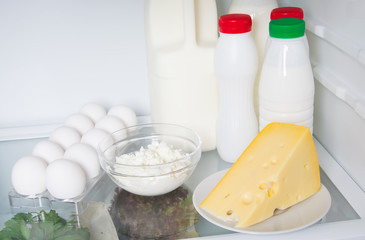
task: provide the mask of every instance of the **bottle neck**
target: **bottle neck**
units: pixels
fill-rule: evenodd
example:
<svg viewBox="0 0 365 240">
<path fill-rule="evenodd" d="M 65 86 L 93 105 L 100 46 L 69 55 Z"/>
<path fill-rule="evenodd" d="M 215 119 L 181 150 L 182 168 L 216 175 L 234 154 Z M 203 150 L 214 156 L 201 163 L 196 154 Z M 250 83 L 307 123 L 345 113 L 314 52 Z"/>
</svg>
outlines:
<svg viewBox="0 0 365 240">
<path fill-rule="evenodd" d="M 270 38 L 274 41 L 291 42 L 289 41 L 293 42 L 296 41 L 300 41 L 305 38 L 305 35 L 303 35 L 303 36 L 295 38 L 279 38 L 271 37 L 270 35 Z"/>
<path fill-rule="evenodd" d="M 219 32 L 220 37 L 223 38 L 227 38 L 242 37 L 251 36 L 251 32 L 241 33 L 232 34 L 228 33 L 223 33 Z"/>
</svg>

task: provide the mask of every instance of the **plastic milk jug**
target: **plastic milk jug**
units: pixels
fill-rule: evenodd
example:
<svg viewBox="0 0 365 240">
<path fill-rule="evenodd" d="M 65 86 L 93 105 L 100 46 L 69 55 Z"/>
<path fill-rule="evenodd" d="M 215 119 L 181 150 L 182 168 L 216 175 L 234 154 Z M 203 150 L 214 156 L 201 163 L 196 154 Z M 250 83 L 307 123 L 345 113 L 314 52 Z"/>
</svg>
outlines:
<svg viewBox="0 0 365 240">
<path fill-rule="evenodd" d="M 260 100 L 260 110 L 259 125 L 261 131 L 269 122 L 284 122 L 307 126 L 312 132 L 313 128 L 314 87 L 314 81 L 313 74 L 310 62 L 303 39 L 304 38 L 305 24 L 304 20 L 293 18 L 283 18 L 270 21 L 270 34 L 271 42 L 268 48 L 262 69 L 259 92 Z"/>
<path fill-rule="evenodd" d="M 206 151 L 216 149 L 216 123 L 218 108 L 218 89 L 214 69 L 214 54 L 216 42 L 218 38 L 217 23 L 217 10 L 215 0 L 145 0 L 145 26 L 148 72 L 150 95 L 151 117 L 153 122 L 173 123 L 194 129 L 200 136 L 202 140 L 202 150 Z"/>
<path fill-rule="evenodd" d="M 217 126 L 217 149 L 218 153 L 223 160 L 229 162 L 235 162 L 258 133 L 258 123 L 254 109 L 253 98 L 253 89 L 258 67 L 258 56 L 255 44 L 251 34 L 252 21 L 250 16 L 246 14 L 228 14 L 220 17 L 219 22 L 219 28 L 220 36 L 216 47 L 215 62 L 216 75 L 220 94 L 220 99 Z"/>
</svg>

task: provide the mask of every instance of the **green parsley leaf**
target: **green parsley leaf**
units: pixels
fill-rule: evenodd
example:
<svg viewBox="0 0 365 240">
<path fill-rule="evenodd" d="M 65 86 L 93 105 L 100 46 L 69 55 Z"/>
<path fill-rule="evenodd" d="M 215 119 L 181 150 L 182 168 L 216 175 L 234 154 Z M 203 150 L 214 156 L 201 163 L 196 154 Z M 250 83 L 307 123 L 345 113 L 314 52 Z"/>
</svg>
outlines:
<svg viewBox="0 0 365 240">
<path fill-rule="evenodd" d="M 19 213 L 5 223 L 5 227 L 0 232 L 0 239 L 3 240 L 86 240 L 90 239 L 90 231 L 86 228 L 75 228 L 75 221 L 70 221 L 68 222 L 57 214 L 56 211 L 52 210 L 48 213 L 42 210 L 38 213 Z"/>
</svg>

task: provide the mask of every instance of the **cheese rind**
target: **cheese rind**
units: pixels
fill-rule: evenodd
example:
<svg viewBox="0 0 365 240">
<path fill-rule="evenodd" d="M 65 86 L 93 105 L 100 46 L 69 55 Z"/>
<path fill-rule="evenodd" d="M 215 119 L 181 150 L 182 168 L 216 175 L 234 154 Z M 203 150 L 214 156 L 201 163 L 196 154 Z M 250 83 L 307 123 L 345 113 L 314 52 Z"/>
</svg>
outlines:
<svg viewBox="0 0 365 240">
<path fill-rule="evenodd" d="M 246 149 L 221 180 L 207 197 L 200 205 L 201 208 L 218 218 L 239 228 L 243 228 L 260 222 L 272 216 L 276 209 L 285 209 L 309 197 L 319 191 L 321 187 L 319 166 L 315 146 L 309 128 L 297 125 L 284 123 L 271 123 L 263 129 Z"/>
</svg>

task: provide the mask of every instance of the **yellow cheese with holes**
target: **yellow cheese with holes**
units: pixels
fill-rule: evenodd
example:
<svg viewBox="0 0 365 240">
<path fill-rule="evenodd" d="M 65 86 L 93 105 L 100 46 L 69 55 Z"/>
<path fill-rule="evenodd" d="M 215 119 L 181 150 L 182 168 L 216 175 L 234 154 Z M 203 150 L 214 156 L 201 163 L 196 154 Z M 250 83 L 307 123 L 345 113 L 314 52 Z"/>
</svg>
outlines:
<svg viewBox="0 0 365 240">
<path fill-rule="evenodd" d="M 232 166 L 212 191 L 199 206 L 214 216 L 238 228 L 243 228 L 260 222 L 272 216 L 276 209 L 285 209 L 297 203 L 306 199 L 320 190 L 321 186 L 318 160 L 314 143 L 310 130 L 306 127 L 292 124 L 282 123 L 271 123 L 262 130 Z"/>
</svg>

